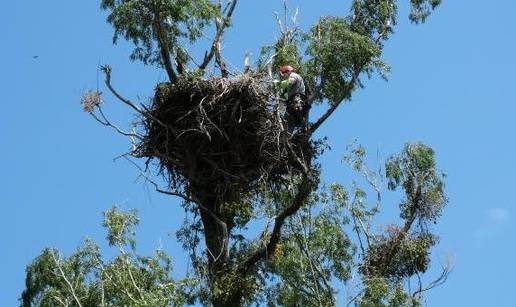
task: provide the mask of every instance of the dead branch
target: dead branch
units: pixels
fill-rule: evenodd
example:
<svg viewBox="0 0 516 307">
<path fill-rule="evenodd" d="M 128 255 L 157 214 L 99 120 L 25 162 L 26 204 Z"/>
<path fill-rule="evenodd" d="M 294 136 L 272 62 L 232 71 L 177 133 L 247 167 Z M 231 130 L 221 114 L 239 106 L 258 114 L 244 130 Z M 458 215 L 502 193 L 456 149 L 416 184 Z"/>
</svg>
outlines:
<svg viewBox="0 0 516 307">
<path fill-rule="evenodd" d="M 352 306 L 350 305 L 355 302 L 355 301 L 366 291 L 362 290 L 360 291 L 356 294 L 356 295 L 349 299 L 348 304 L 347 302 L 346 307 Z"/>
<path fill-rule="evenodd" d="M 202 63 L 198 67 L 202 70 L 206 69 L 216 53 L 219 59 L 218 63 L 221 70 L 221 74 L 226 74 L 227 78 L 227 70 L 221 56 L 220 49 L 220 44 L 225 30 L 229 25 L 231 18 L 237 4 L 238 0 L 229 0 L 228 4 L 224 10 L 222 10 L 219 4 L 219 10 L 223 16 L 215 18 L 216 33 L 212 43 L 210 51 L 205 53 L 204 59 Z"/>
<path fill-rule="evenodd" d="M 103 125 L 107 127 L 110 127 L 116 130 L 119 134 L 130 137 L 134 137 L 141 141 L 142 139 L 143 141 L 143 136 L 140 135 L 134 132 L 128 132 L 124 131 L 116 125 L 112 124 L 107 118 L 103 112 L 101 107 L 97 105 L 97 108 L 101 117 L 100 119 L 94 112 L 90 112 L 90 115 L 98 122 Z"/>
<path fill-rule="evenodd" d="M 245 74 L 249 73 L 250 69 L 250 53 L 247 49 L 245 53 L 244 64 L 244 68 L 243 73 Z"/>
<path fill-rule="evenodd" d="M 415 291 L 412 295 L 414 297 L 419 297 L 422 293 L 430 290 L 434 288 L 438 287 L 446 282 L 453 269 L 453 263 L 452 261 L 449 257 L 444 265 L 443 263 L 441 270 L 441 274 L 434 280 L 424 287 L 423 288 L 420 282 L 419 287 L 419 289 Z"/>
<path fill-rule="evenodd" d="M 132 102 L 122 96 L 112 87 L 111 82 L 111 75 L 112 69 L 109 65 L 105 65 L 100 67 L 101 71 L 105 74 L 105 83 L 108 88 L 115 97 L 130 107 L 138 113 L 143 115 L 143 111 Z"/>
</svg>

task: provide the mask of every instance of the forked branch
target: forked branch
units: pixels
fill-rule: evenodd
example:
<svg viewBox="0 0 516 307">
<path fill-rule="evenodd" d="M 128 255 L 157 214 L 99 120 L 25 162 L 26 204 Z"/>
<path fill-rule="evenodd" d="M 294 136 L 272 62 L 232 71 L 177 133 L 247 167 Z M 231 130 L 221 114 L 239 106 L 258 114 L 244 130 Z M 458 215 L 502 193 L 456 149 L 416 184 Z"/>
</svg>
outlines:
<svg viewBox="0 0 516 307">
<path fill-rule="evenodd" d="M 449 258 L 446 263 L 442 265 L 442 267 L 440 275 L 434 280 L 424 287 L 420 284 L 418 290 L 415 291 L 412 295 L 413 297 L 417 297 L 421 295 L 423 293 L 430 290 L 435 288 L 445 283 L 447 280 L 453 268 L 453 264 L 452 259 Z"/>
<path fill-rule="evenodd" d="M 222 40 L 223 36 L 225 30 L 228 26 L 238 1 L 239 0 L 230 0 L 224 10 L 222 10 L 219 4 L 219 9 L 222 16 L 216 18 L 215 23 L 216 27 L 216 31 L 215 36 L 212 42 L 210 50 L 206 52 L 202 63 L 198 67 L 202 70 L 206 69 L 206 68 L 212 60 L 214 56 L 216 56 L 216 60 L 221 70 L 222 75 L 227 74 L 227 70 L 225 64 L 222 60 L 221 49 L 220 45 Z"/>
</svg>

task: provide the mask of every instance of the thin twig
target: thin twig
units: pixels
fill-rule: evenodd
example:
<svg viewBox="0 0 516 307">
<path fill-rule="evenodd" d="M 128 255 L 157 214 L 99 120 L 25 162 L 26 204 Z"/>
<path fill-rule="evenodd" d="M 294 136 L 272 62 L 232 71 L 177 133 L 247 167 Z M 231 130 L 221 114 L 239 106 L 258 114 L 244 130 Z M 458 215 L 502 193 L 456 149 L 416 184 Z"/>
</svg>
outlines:
<svg viewBox="0 0 516 307">
<path fill-rule="evenodd" d="M 427 286 L 423 288 L 420 285 L 419 289 L 412 294 L 414 298 L 424 292 L 428 291 L 441 285 L 445 283 L 447 280 L 453 268 L 453 266 L 450 259 L 449 261 L 448 259 L 447 263 L 442 266 L 441 274 Z"/>
<path fill-rule="evenodd" d="M 135 133 L 126 132 L 121 129 L 116 125 L 112 124 L 107 118 L 103 112 L 101 107 L 97 105 L 97 109 L 99 110 L 99 114 L 101 115 L 102 119 L 98 118 L 98 117 L 94 112 L 90 112 L 90 114 L 96 121 L 105 126 L 110 127 L 116 130 L 119 134 L 130 137 L 135 137 L 139 139 L 139 140 L 143 140 L 143 136 L 139 135 Z"/>
</svg>

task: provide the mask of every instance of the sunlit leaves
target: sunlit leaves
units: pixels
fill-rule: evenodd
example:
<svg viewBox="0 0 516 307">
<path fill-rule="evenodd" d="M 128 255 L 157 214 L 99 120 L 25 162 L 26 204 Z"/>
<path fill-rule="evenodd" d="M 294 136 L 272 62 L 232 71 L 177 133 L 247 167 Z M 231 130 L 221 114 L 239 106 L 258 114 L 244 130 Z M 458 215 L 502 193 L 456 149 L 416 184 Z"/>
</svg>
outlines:
<svg viewBox="0 0 516 307">
<path fill-rule="evenodd" d="M 388 281 L 383 278 L 371 278 L 365 281 L 366 286 L 363 295 L 357 299 L 355 306 L 360 307 L 417 307 L 421 306 L 421 302 L 418 299 L 411 296 L 405 291 L 401 283 L 390 284 Z"/>
<path fill-rule="evenodd" d="M 33 306 L 162 306 L 182 305 L 191 301 L 190 289 L 194 288 L 195 283 L 192 279 L 175 280 L 171 277 L 172 267 L 171 259 L 163 251 L 158 250 L 151 256 L 141 256 L 136 254 L 133 237 L 133 227 L 138 223 L 134 212 L 121 212 L 114 208 L 106 211 L 104 225 L 107 229 L 109 243 L 118 247 L 118 253 L 113 259 L 106 261 L 101 256 L 99 247 L 89 239 L 74 253 L 68 257 L 63 257 L 57 250 L 47 248 L 27 267 L 26 288 L 22 295 L 22 305 L 26 307 Z M 124 249 L 126 244 L 133 245 L 129 252 Z"/>
<path fill-rule="evenodd" d="M 164 41 L 168 50 L 179 58 L 185 58 L 184 49 L 186 41 L 192 43 L 200 37 L 202 29 L 218 14 L 215 3 L 208 0 L 102 0 L 101 8 L 109 12 L 107 20 L 114 28 L 113 41 L 116 43 L 120 36 L 136 45 L 130 59 L 142 61 L 146 64 L 157 63 L 161 61 L 157 47 L 158 31 L 162 31 Z"/>
<path fill-rule="evenodd" d="M 306 63 L 308 74 L 320 80 L 321 94 L 331 102 L 337 102 L 345 98 L 349 98 L 355 77 L 357 77 L 358 71 L 364 70 L 366 71 L 374 68 L 372 65 L 381 54 L 379 47 L 370 37 L 361 34 L 353 30 L 344 18 L 327 16 L 320 19 L 318 23 L 311 29 L 308 40 L 309 44 L 307 52 L 311 59 Z"/>
<path fill-rule="evenodd" d="M 273 274 L 275 282 L 267 289 L 269 304 L 286 306 L 305 305 L 319 305 L 326 306 L 335 304 L 334 298 L 335 290 L 331 284 L 333 279 L 345 281 L 350 278 L 354 248 L 348 236 L 344 231 L 344 227 L 349 221 L 344 212 L 348 204 L 347 193 L 341 185 L 333 184 L 327 189 L 313 195 L 312 201 L 289 221 L 285 228 L 284 239 L 267 265 L 269 275 Z"/>
<path fill-rule="evenodd" d="M 394 156 L 386 163 L 386 173 L 388 180 L 388 186 L 392 191 L 401 185 L 406 195 L 406 199 L 401 203 L 401 217 L 408 218 L 413 215 L 417 215 L 422 221 L 433 220 L 440 216 L 441 210 L 448 200 L 444 192 L 444 174 L 439 172 L 436 168 L 434 152 L 429 146 L 419 143 L 407 144 L 401 154 Z"/>
<path fill-rule="evenodd" d="M 116 207 L 111 209 L 110 209 L 104 213 L 104 219 L 103 226 L 108 230 L 107 237 L 108 242 L 112 246 L 120 246 L 129 245 L 134 248 L 135 241 L 134 240 L 135 231 L 134 229 L 139 221 L 134 210 L 127 212 L 120 212 Z"/>
<path fill-rule="evenodd" d="M 418 273 L 424 273 L 428 269 L 430 261 L 430 249 L 436 244 L 436 238 L 432 235 L 428 233 L 420 233 L 400 239 L 400 233 L 402 229 L 392 226 L 385 233 L 376 237 L 373 244 L 368 249 L 367 257 L 361 267 L 361 271 L 368 277 L 374 276 L 392 279 L 399 281 L 406 277 L 410 277 Z M 396 241 L 401 239 L 401 243 Z M 391 251 L 396 248 L 395 252 Z"/>
<path fill-rule="evenodd" d="M 352 4 L 352 18 L 351 24 L 353 29 L 358 32 L 371 37 L 374 35 L 384 38 L 393 32 L 393 27 L 396 23 L 397 13 L 397 1 L 393 0 L 354 0 Z"/>
</svg>

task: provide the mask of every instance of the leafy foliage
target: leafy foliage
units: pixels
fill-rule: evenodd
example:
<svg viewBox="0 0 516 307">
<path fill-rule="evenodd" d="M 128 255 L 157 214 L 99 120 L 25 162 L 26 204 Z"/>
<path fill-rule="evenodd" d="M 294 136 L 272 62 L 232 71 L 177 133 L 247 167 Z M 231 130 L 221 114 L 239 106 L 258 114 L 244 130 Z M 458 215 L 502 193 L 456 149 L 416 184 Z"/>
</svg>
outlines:
<svg viewBox="0 0 516 307">
<path fill-rule="evenodd" d="M 393 27 L 396 23 L 397 13 L 397 2 L 392 0 L 354 0 L 352 6 L 353 18 L 351 24 L 352 28 L 357 32 L 367 36 L 372 37 L 375 35 L 380 35 L 380 37 L 385 37 L 393 32 Z"/>
<path fill-rule="evenodd" d="M 441 4 L 442 0 L 411 0 L 411 11 L 409 17 L 411 21 L 416 23 L 425 22 L 426 19 L 437 6 Z"/>
<path fill-rule="evenodd" d="M 386 280 L 381 278 L 372 278 L 367 280 L 366 285 L 366 290 L 363 296 L 360 297 L 356 303 L 356 306 L 361 307 L 417 307 L 421 306 L 421 302 L 417 299 L 407 294 L 400 282 L 393 285 Z"/>
<path fill-rule="evenodd" d="M 398 187 L 402 187 L 407 197 L 401 204 L 401 217 L 406 219 L 415 214 L 422 221 L 435 220 L 440 216 L 442 208 L 448 201 L 444 193 L 444 182 L 445 174 L 439 172 L 436 168 L 433 148 L 420 143 L 406 145 L 402 154 L 393 157 L 387 162 L 386 171 L 389 189 L 393 190 Z"/>
<path fill-rule="evenodd" d="M 331 285 L 333 280 L 347 281 L 351 277 L 353 253 L 355 249 L 349 237 L 344 231 L 344 227 L 349 222 L 345 212 L 348 205 L 347 194 L 340 185 L 332 185 L 318 193 L 314 193 L 309 203 L 292 218 L 285 227 L 284 239 L 263 269 L 266 274 L 274 276 L 273 281 L 266 289 L 266 297 L 269 305 L 292 306 L 329 306 L 335 304 L 335 290 Z"/>
<path fill-rule="evenodd" d="M 349 23 L 344 18 L 327 16 L 320 19 L 318 23 L 311 29 L 309 37 L 309 45 L 307 51 L 310 58 L 307 64 L 308 75 L 320 77 L 322 97 L 326 98 L 331 102 L 337 102 L 345 98 L 349 98 L 353 84 L 352 80 L 359 70 L 369 71 L 374 68 L 382 69 L 383 65 L 378 59 L 381 53 L 377 44 L 368 36 L 363 35 L 353 30 Z"/>
<path fill-rule="evenodd" d="M 375 243 L 370 246 L 367 256 L 362 267 L 362 271 L 365 275 L 370 276 L 379 275 L 373 270 L 377 270 L 381 272 L 382 277 L 393 279 L 397 281 L 403 278 L 407 278 L 419 273 L 424 273 L 428 269 L 430 261 L 430 249 L 436 243 L 436 239 L 433 235 L 426 233 L 418 234 L 404 239 L 399 246 L 392 260 L 386 261 L 390 251 L 393 247 L 401 229 L 392 226 L 386 233 L 380 235 L 375 238 Z"/>
<path fill-rule="evenodd" d="M 161 58 L 157 43 L 160 33 L 163 33 L 163 41 L 168 50 L 186 63 L 188 56 L 182 44 L 182 40 L 193 43 L 201 36 L 202 30 L 217 14 L 216 5 L 211 1 L 205 0 L 102 0 L 101 9 L 109 11 L 107 20 L 114 28 L 113 42 L 116 43 L 120 37 L 133 42 L 135 47 L 130 59 L 141 61 L 146 64 L 161 63 Z"/>
<path fill-rule="evenodd" d="M 112 259 L 108 261 L 102 259 L 100 248 L 93 241 L 88 240 L 74 253 L 68 257 L 62 257 L 56 249 L 47 248 L 27 267 L 26 288 L 21 297 L 22 306 L 161 306 L 182 305 L 192 301 L 188 290 L 196 287 L 194 280 L 189 279 L 175 280 L 171 277 L 172 267 L 172 261 L 163 251 L 157 250 L 153 256 L 140 256 L 136 253 L 133 228 L 137 223 L 135 212 L 120 212 L 117 208 L 112 208 L 105 213 L 105 219 L 103 224 L 107 230 L 107 236 L 109 244 L 117 248 L 119 253 Z"/>
<path fill-rule="evenodd" d="M 173 306 L 197 303 L 216 306 L 240 306 L 260 302 L 273 306 L 335 306 L 338 283 L 349 288 L 348 304 L 358 306 L 420 306 L 423 293 L 445 279 L 447 271 L 434 283 L 424 288 L 418 276 L 429 269 L 431 249 L 439 240 L 431 233 L 430 222 L 436 222 L 448 200 L 444 192 L 444 175 L 437 170 L 433 149 L 421 143 L 407 144 L 402 152 L 387 161 L 384 172 L 373 173 L 367 168 L 365 148 L 355 145 L 346 160 L 368 183 L 376 195 L 375 205 L 368 204 L 368 190 L 355 182 L 349 191 L 339 184 L 320 187 L 320 166 L 316 160 L 324 148 L 324 141 L 311 139 L 315 131 L 343 101 L 350 99 L 355 89 L 363 86 L 360 78 L 377 74 L 385 79 L 390 67 L 382 59 L 384 43 L 393 32 L 398 17 L 398 0 L 353 0 L 349 16 L 324 15 L 305 32 L 298 27 L 295 14 L 291 25 L 287 25 L 287 7 L 278 40 L 263 48 L 256 70 L 246 66 L 243 76 L 231 77 L 220 50 L 224 29 L 229 26 L 237 0 L 101 0 L 101 8 L 108 12 L 107 20 L 114 28 L 114 44 L 122 37 L 135 45 L 131 59 L 161 66 L 167 71 L 170 81 L 157 86 L 155 101 L 150 106 L 135 104 L 121 96 L 110 84 L 111 69 L 105 65 L 106 85 L 116 98 L 138 113 L 143 124 L 139 131 L 125 132 L 109 121 L 102 111 L 104 105 L 100 92 L 88 92 L 82 100 L 83 108 L 102 124 L 131 139 L 133 147 L 132 157 L 148 159 L 141 173 L 162 193 L 183 197 L 187 219 L 176 235 L 190 257 L 194 277 L 177 280 L 171 277 L 172 261 L 164 251 L 158 250 L 151 256 L 138 256 L 134 236 L 138 219 L 134 211 L 122 212 L 115 208 L 105 212 L 103 225 L 107 230 L 107 242 L 118 251 L 114 258 L 104 261 L 99 247 L 89 240 L 69 257 L 62 257 L 56 249 L 46 248 L 27 269 L 26 288 L 21 297 L 22 306 Z M 285 133 L 272 72 L 285 63 L 294 66 L 303 77 L 311 93 L 308 101 L 329 104 L 326 113 L 300 133 Z M 385 180 L 390 191 L 399 190 L 405 195 L 399 206 L 402 223 L 379 231 L 373 226 L 381 204 L 381 185 Z M 440 0 L 410 0 L 412 22 L 423 23 Z M 199 40 L 205 30 L 212 31 L 214 38 L 202 61 L 195 61 L 187 50 Z M 168 180 L 166 189 L 161 189 L 147 174 L 153 159 L 160 159 L 155 172 Z M 220 77 L 202 78 L 213 59 L 220 70 Z M 255 223 L 267 224 L 259 235 L 253 239 L 248 228 Z M 402 283 L 416 277 L 420 287 L 412 294 Z"/>
<path fill-rule="evenodd" d="M 368 279 L 374 280 L 374 284 L 367 284 L 365 294 L 360 298 L 368 302 L 365 306 L 373 302 L 382 307 L 389 293 L 396 293 L 399 283 L 404 279 L 409 279 L 417 274 L 420 289 L 422 288 L 419 276 L 427 271 L 430 263 L 430 250 L 437 242 L 437 237 L 430 232 L 428 221 L 436 221 L 447 202 L 447 198 L 444 193 L 444 175 L 437 172 L 433 149 L 421 143 L 408 143 L 400 154 L 395 155 L 388 160 L 385 167 L 389 190 L 394 190 L 398 187 L 402 187 L 405 197 L 400 204 L 400 215 L 404 222 L 403 226 L 389 226 L 384 233 L 374 236 L 364 253 L 363 261 L 359 271 Z M 419 297 L 413 295 L 406 303 L 415 305 L 419 301 Z M 405 306 L 396 299 L 396 304 L 392 303 L 384 306 Z M 440 279 L 445 280 L 447 274 L 446 269 Z M 440 284 L 440 280 L 434 284 Z"/>
<path fill-rule="evenodd" d="M 216 297 L 218 302 L 226 302 L 229 306 L 236 300 L 245 305 L 260 301 L 272 306 L 330 306 L 336 304 L 335 281 L 352 282 L 355 273 L 363 274 L 363 284 L 354 300 L 355 306 L 420 306 L 420 297 L 410 295 L 402 286 L 401 281 L 426 272 L 430 264 L 430 251 L 438 239 L 425 228 L 412 229 L 412 225 L 388 226 L 385 231 L 372 235 L 369 222 L 379 211 L 368 208 L 366 192 L 357 187 L 351 196 L 342 185 L 332 184 L 311 194 L 309 200 L 285 225 L 281 241 L 267 260 L 256 267 L 252 274 L 243 274 L 230 264 L 217 272 L 222 275 L 211 284 L 207 257 L 199 250 L 203 226 L 195 210 L 188 206 L 184 209 L 195 214 L 176 234 L 190 255 L 195 277 L 175 281 L 171 276 L 172 267 L 171 260 L 164 251 L 159 250 L 151 257 L 137 256 L 134 238 L 135 226 L 139 223 L 135 211 L 123 212 L 113 208 L 105 212 L 103 225 L 107 230 L 107 238 L 109 245 L 118 248 L 118 254 L 111 261 L 104 261 L 97 245 L 89 240 L 71 256 L 63 258 L 56 249 L 45 249 L 27 269 L 26 289 L 22 296 L 23 306 L 52 306 L 66 304 L 90 306 L 162 306 L 181 305 L 197 301 L 207 305 Z M 418 174 L 435 174 L 435 163 L 431 149 L 420 143 L 406 145 L 403 152 L 388 159 L 386 176 L 392 189 Z M 262 199 L 263 217 L 269 218 L 278 210 L 270 205 L 288 206 L 297 191 L 287 189 L 270 194 Z M 263 242 L 263 237 L 254 242 L 235 232 L 234 243 L 231 249 L 232 262 L 237 263 Z M 363 172 L 366 153 L 362 146 L 352 148 L 348 161 L 355 170 Z M 420 178 L 419 184 L 426 187 L 436 179 L 426 175 Z M 363 247 L 361 239 L 364 234 L 369 234 L 368 244 Z M 228 215 L 236 204 L 227 204 Z M 239 217 L 239 227 L 246 225 Z M 352 232 L 345 230 L 352 225 Z M 405 217 L 413 221 L 413 217 Z"/>
</svg>

